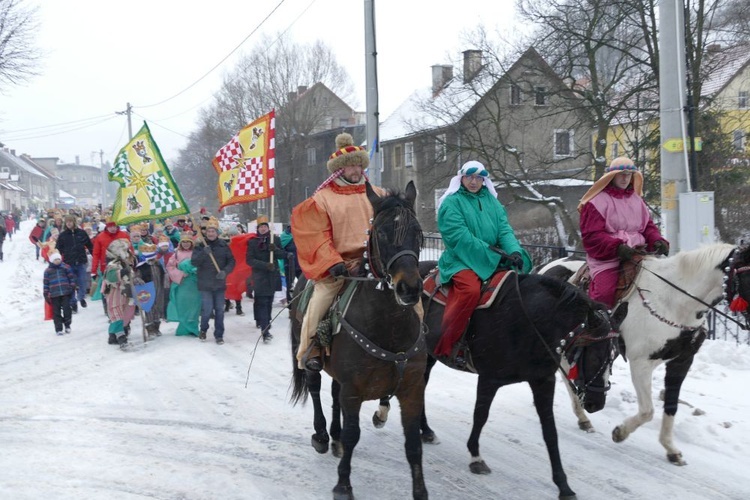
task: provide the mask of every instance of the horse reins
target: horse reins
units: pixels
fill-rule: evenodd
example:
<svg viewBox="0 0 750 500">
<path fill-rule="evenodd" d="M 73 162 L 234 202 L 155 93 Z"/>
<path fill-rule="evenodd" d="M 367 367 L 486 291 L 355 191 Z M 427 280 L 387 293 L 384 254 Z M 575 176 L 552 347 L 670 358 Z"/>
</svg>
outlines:
<svg viewBox="0 0 750 500">
<path fill-rule="evenodd" d="M 514 272 L 515 287 L 521 309 L 525 317 L 552 360 L 556 365 L 568 385 L 583 403 L 579 388 L 570 380 L 569 375 L 562 366 L 562 356 L 573 346 L 577 343 L 577 339 L 588 340 L 590 344 L 599 341 L 611 340 L 620 336 L 617 332 L 611 332 L 606 336 L 599 338 L 595 338 L 581 335 L 584 330 L 587 326 L 585 322 L 579 324 L 571 331 L 567 334 L 567 338 L 564 338 L 559 341 L 559 346 L 555 347 L 556 356 L 531 319 L 525 306 L 521 295 L 518 280 L 518 274 Z M 588 388 L 597 392 L 605 392 L 609 390 L 609 386 L 600 388 L 596 387 L 592 387 L 584 381 L 584 388 Z M 592 379 L 596 377 L 604 368 L 604 363 L 602 367 Z"/>
<path fill-rule="evenodd" d="M 647 271 L 662 281 L 678 291 L 705 306 L 709 309 L 738 325 L 743 331 L 749 328 L 717 308 L 692 294 L 655 272 L 642 265 L 642 261 L 636 264 L 642 269 Z M 644 306 L 648 309 L 650 313 L 660 321 L 674 327 L 694 331 L 700 327 L 688 327 L 673 322 L 661 316 L 650 307 L 650 302 L 642 295 L 643 289 L 636 287 L 642 300 Z M 732 268 L 733 255 L 738 249 L 734 248 L 728 257 L 729 264 L 729 268 L 725 270 L 725 281 L 730 281 L 730 274 L 735 276 L 740 273 L 750 271 L 750 266 L 745 266 L 741 268 Z M 724 298 L 727 299 L 726 292 Z"/>
</svg>

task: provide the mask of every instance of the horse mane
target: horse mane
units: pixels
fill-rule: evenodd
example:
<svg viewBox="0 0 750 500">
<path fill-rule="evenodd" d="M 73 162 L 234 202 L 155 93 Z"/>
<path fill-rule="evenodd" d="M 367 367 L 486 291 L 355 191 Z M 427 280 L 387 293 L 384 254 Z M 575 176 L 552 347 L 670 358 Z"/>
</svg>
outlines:
<svg viewBox="0 0 750 500">
<path fill-rule="evenodd" d="M 679 253 L 673 258 L 677 259 L 678 269 L 680 276 L 692 276 L 704 273 L 718 268 L 728 257 L 734 246 L 726 243 L 716 243 L 693 250 Z"/>
</svg>

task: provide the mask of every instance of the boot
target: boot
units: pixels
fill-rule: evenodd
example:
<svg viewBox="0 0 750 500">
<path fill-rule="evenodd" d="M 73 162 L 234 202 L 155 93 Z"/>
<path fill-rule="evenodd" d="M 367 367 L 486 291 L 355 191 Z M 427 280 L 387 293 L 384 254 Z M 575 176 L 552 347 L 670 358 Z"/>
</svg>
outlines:
<svg viewBox="0 0 750 500">
<path fill-rule="evenodd" d="M 242 306 L 238 303 L 236 307 L 236 314 L 239 316 L 244 316 L 244 313 L 242 309 Z"/>
<path fill-rule="evenodd" d="M 111 333 L 109 333 L 108 342 L 109 345 L 114 345 L 118 344 L 117 339 L 115 334 Z"/>
<path fill-rule="evenodd" d="M 227 300 L 226 298 L 225 303 L 224 311 L 227 312 L 230 310 L 231 301 L 228 298 Z"/>
</svg>

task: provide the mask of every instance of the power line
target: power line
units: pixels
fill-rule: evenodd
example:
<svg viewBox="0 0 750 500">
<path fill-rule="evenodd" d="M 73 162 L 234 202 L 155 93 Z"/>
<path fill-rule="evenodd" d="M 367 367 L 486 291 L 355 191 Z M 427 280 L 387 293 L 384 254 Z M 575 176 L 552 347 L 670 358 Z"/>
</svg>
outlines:
<svg viewBox="0 0 750 500">
<path fill-rule="evenodd" d="M 75 124 L 88 121 L 95 120 L 106 117 L 108 117 L 112 114 L 102 115 L 65 122 L 54 124 L 15 130 L 4 131 L 5 134 L 14 134 L 24 132 L 39 130 L 41 129 L 58 127 Z"/>
<path fill-rule="evenodd" d="M 117 117 L 113 114 L 105 118 L 96 122 L 88 124 L 78 127 L 71 128 L 64 130 L 53 132 L 48 133 L 40 135 L 35 135 L 15 137 L 4 137 L 3 140 L 6 141 L 15 141 L 13 142 L 22 141 L 36 139 L 60 135 L 72 132 L 95 126 L 108 121 Z"/>
<path fill-rule="evenodd" d="M 139 108 L 148 108 L 157 106 L 165 103 L 177 97 L 196 85 L 210 74 L 222 64 L 244 44 L 255 32 L 263 26 L 263 25 L 286 0 L 281 0 L 274 8 L 242 41 L 214 66 L 203 75 L 183 90 L 172 96 L 156 103 L 142 106 L 135 106 Z"/>
<path fill-rule="evenodd" d="M 190 139 L 190 137 L 183 134 L 179 132 L 173 130 L 159 123 L 152 120 L 147 119 L 146 117 L 136 112 L 133 112 L 133 114 L 143 119 L 149 123 L 156 125 L 161 128 L 180 136 L 186 139 Z"/>
</svg>

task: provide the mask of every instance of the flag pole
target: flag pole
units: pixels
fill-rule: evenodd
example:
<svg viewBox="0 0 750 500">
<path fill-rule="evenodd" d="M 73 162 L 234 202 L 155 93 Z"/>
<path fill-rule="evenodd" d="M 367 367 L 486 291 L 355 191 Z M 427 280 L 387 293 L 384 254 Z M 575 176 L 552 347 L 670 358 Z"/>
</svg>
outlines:
<svg viewBox="0 0 750 500">
<path fill-rule="evenodd" d="M 269 246 L 274 243 L 273 237 L 274 235 L 273 230 L 275 206 L 275 194 L 271 196 L 270 203 L 271 205 L 270 210 L 269 239 Z M 269 262 L 272 263 L 274 262 L 274 253 L 275 252 L 271 251 L 269 257 Z"/>
</svg>

